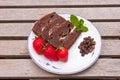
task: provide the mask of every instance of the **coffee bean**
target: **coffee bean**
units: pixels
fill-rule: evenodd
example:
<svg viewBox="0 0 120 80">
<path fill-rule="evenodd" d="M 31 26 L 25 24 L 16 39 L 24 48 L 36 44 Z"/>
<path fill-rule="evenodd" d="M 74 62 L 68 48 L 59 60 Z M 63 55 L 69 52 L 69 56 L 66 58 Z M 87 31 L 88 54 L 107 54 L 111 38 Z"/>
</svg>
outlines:
<svg viewBox="0 0 120 80">
<path fill-rule="evenodd" d="M 89 53 L 93 51 L 95 48 L 96 41 L 95 43 L 94 38 L 91 38 L 91 36 L 87 36 L 89 37 L 85 37 L 78 47 L 80 50 L 81 56 L 85 56 L 84 55 Z"/>
</svg>

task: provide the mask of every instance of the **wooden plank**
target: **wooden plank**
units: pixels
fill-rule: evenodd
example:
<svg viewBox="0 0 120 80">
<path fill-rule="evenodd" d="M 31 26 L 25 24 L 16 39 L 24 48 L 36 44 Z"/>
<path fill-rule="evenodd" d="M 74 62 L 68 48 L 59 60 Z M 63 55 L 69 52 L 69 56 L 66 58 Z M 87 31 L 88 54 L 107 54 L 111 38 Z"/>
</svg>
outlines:
<svg viewBox="0 0 120 80">
<path fill-rule="evenodd" d="M 27 41 L 25 40 L 0 40 L 0 56 L 12 56 L 10 57 L 15 56 L 19 56 L 17 55 L 22 56 L 26 56 L 27 55 L 28 57 L 27 45 Z"/>
<path fill-rule="evenodd" d="M 49 0 L 51 1 L 47 0 L 43 1 L 44 0 L 11 0 L 13 1 L 9 0 L 0 0 L 0 6 L 39 6 L 54 5 L 66 5 L 64 6 L 69 5 L 114 5 L 112 4 L 116 5 L 120 5 L 120 0 L 96 0 L 98 1 L 94 0 L 90 0 L 92 1 L 86 0 L 68 0 L 70 1 L 62 0 L 57 1 L 59 0 Z"/>
<path fill-rule="evenodd" d="M 85 78 L 73 79 L 70 78 L 66 79 L 28 79 L 31 80 L 118 80 L 120 79 L 114 78 Z"/>
<path fill-rule="evenodd" d="M 120 29 L 119 25 L 120 27 L 120 22 L 93 22 L 93 26 L 94 24 L 95 26 L 98 30 L 102 36 L 120 36 Z"/>
<path fill-rule="evenodd" d="M 30 56 L 28 55 L 27 44 L 27 40 L 0 40 L 0 57 L 8 56 L 12 57 L 16 56 L 20 57 L 18 56 Z M 103 42 L 101 54 L 101 56 L 108 56 L 113 57 L 111 56 L 115 57 L 114 56 L 120 57 L 120 49 L 119 51 L 120 45 L 120 40 L 105 40 L 101 41 Z"/>
<path fill-rule="evenodd" d="M 32 8 L 20 9 L 22 8 L 18 9 L 0 9 L 0 21 L 5 20 L 36 20 L 45 15 L 48 13 L 52 12 L 53 11 L 59 13 L 61 13 L 66 14 L 66 13 L 70 14 L 74 14 L 79 15 L 87 19 L 101 19 L 101 20 L 105 19 L 109 20 L 114 19 L 120 19 L 120 7 L 111 7 L 107 8 L 36 8 L 32 9 L 34 8 L 30 9 Z"/>
<path fill-rule="evenodd" d="M 86 78 L 88 79 L 84 78 L 76 79 L 71 79 L 74 80 L 119 80 L 116 78 L 99 78 L 95 77 L 97 78 Z M 59 79 L 62 80 L 72 80 L 70 79 Z"/>
<path fill-rule="evenodd" d="M 43 70 L 33 63 L 33 61 L 29 59 L 0 59 L 0 78 L 72 78 L 70 79 L 75 78 L 96 78 L 94 77 L 102 78 L 106 78 L 104 77 L 111 78 L 120 77 L 120 59 L 99 59 L 95 65 L 94 65 L 90 68 L 80 73 L 79 73 L 72 75 L 57 75 L 49 73 Z"/>
<path fill-rule="evenodd" d="M 0 23 L 0 35 L 1 37 L 8 36 L 28 36 L 31 31 L 32 27 L 33 27 L 34 23 Z M 7 31 L 7 32 L 6 33 L 6 31 Z"/>
<path fill-rule="evenodd" d="M 71 79 L 74 80 L 118 80 L 115 78 L 93 78 L 89 79 L 88 77 L 88 79 L 84 78 L 86 79 L 80 78 L 82 79 Z M 31 80 L 72 80 L 70 79 L 28 79 Z"/>
<path fill-rule="evenodd" d="M 118 55 L 119 57 L 120 55 L 119 55 L 120 51 L 118 48 L 120 48 L 120 40 L 103 40 L 102 43 L 102 48 L 101 55 L 106 55 L 117 56 Z"/>
<path fill-rule="evenodd" d="M 61 80 L 59 79 L 28 79 L 31 80 Z"/>
<path fill-rule="evenodd" d="M 23 36 L 27 37 L 29 34 L 34 24 L 35 23 L 1 23 L 0 26 L 0 37 L 13 37 L 11 36 L 16 37 L 23 37 Z M 99 30 L 101 35 L 104 36 L 120 36 L 120 30 L 119 25 L 120 27 L 120 22 L 93 22 L 93 25 L 95 25 L 95 27 Z"/>
</svg>

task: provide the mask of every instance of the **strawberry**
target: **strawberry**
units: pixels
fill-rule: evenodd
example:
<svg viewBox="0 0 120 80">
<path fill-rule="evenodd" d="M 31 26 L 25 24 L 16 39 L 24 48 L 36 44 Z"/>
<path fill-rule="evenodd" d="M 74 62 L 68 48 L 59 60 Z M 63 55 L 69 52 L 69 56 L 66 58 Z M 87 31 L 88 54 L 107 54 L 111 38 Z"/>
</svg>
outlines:
<svg viewBox="0 0 120 80">
<path fill-rule="evenodd" d="M 39 54 L 40 54 L 44 46 L 44 40 L 41 38 L 35 38 L 35 40 L 33 42 L 33 47 L 38 55 Z"/>
<path fill-rule="evenodd" d="M 47 46 L 46 47 L 44 51 L 43 54 L 47 59 L 54 61 L 58 61 L 58 60 L 55 48 L 53 46 L 49 45 Z"/>
<path fill-rule="evenodd" d="M 68 49 L 67 48 L 59 47 L 61 48 L 57 51 L 57 55 L 58 59 L 64 62 L 67 62 L 68 60 Z"/>
</svg>

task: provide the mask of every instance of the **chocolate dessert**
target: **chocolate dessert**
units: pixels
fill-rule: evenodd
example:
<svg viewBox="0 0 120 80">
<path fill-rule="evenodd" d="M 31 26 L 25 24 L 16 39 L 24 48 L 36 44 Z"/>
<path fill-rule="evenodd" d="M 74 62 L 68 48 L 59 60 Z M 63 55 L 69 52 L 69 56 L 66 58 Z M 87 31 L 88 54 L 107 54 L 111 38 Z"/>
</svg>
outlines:
<svg viewBox="0 0 120 80">
<path fill-rule="evenodd" d="M 33 30 L 34 33 L 38 36 L 42 36 L 42 38 L 52 45 L 57 48 L 57 47 L 62 46 L 66 48 L 70 48 L 77 38 L 81 32 L 82 31 L 77 32 L 73 24 L 70 22 L 66 20 L 65 19 L 54 12 L 51 13 L 43 17 L 36 22 L 32 30 Z"/>
<path fill-rule="evenodd" d="M 50 24 L 54 19 L 58 17 L 58 15 L 54 12 L 51 13 L 43 17 L 37 21 L 32 29 L 34 33 L 38 36 L 41 36 L 42 31 L 45 27 L 45 26 Z"/>
</svg>

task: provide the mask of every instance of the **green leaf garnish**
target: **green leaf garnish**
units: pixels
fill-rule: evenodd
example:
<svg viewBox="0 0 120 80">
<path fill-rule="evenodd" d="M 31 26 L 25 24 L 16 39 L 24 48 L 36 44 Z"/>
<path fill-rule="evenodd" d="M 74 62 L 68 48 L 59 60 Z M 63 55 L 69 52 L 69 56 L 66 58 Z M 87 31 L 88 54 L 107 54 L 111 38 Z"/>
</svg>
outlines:
<svg viewBox="0 0 120 80">
<path fill-rule="evenodd" d="M 81 27 L 83 32 L 87 32 L 88 30 L 89 29 L 85 26 L 86 27 Z"/>
<path fill-rule="evenodd" d="M 74 24 L 72 25 L 78 26 L 79 25 L 78 22 L 79 24 L 78 20 L 79 21 L 77 17 L 73 15 L 70 16 L 70 21 Z"/>
<path fill-rule="evenodd" d="M 88 30 L 89 29 L 85 26 L 84 25 L 84 20 L 82 19 L 79 20 L 75 15 L 71 15 L 70 18 L 71 23 L 76 27 L 76 31 L 80 32 L 78 31 L 87 32 Z"/>
<path fill-rule="evenodd" d="M 80 19 L 79 22 L 79 24 L 84 24 L 84 20 L 82 19 Z"/>
<path fill-rule="evenodd" d="M 80 26 L 76 27 L 76 31 L 78 32 L 82 29 L 78 27 Z"/>
</svg>

